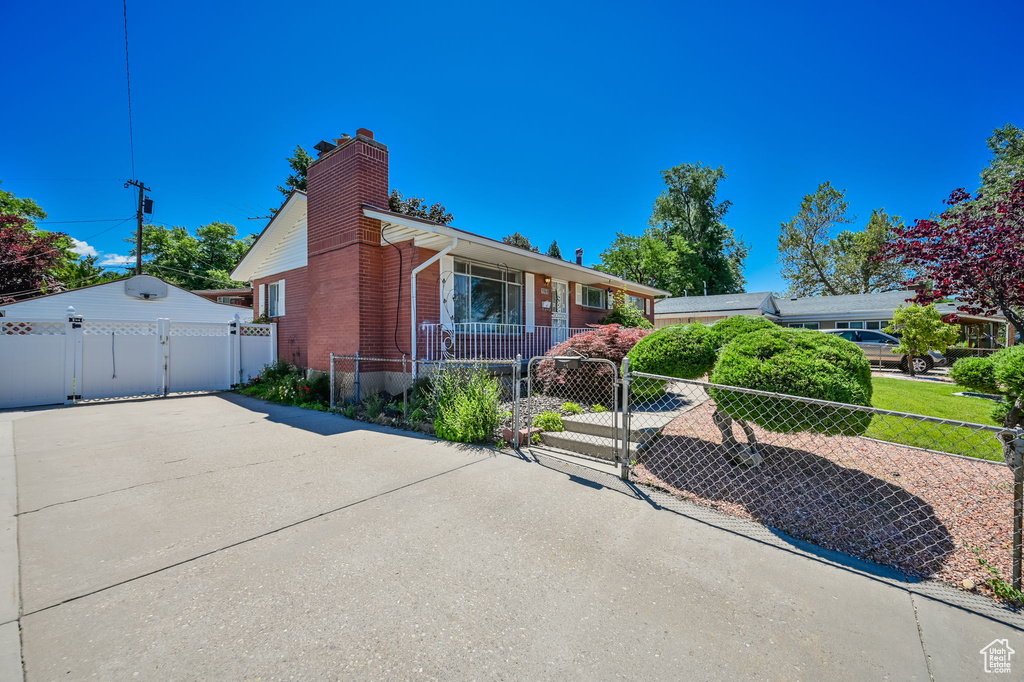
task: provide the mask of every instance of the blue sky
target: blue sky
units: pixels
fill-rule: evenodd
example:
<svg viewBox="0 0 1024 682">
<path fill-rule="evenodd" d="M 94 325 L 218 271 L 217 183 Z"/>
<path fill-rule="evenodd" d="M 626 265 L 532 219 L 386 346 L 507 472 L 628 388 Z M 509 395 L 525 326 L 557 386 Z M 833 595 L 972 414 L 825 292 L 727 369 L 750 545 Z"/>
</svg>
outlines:
<svg viewBox="0 0 1024 682">
<path fill-rule="evenodd" d="M 973 187 L 989 156 L 984 143 L 992 129 L 1009 121 L 1024 126 L 1024 87 L 1020 75 L 1024 5 L 1018 1 L 979 3 L 760 3 L 355 3 L 205 2 L 144 3 L 128 0 L 136 176 L 154 188 L 155 221 L 188 226 L 226 220 L 244 233 L 262 230 L 265 221 L 247 220 L 278 204 L 291 150 L 367 126 L 391 149 L 391 187 L 446 204 L 459 227 L 495 237 L 520 230 L 543 248 L 556 238 L 567 256 L 578 246 L 592 263 L 619 231 L 641 232 L 661 187 L 660 170 L 687 161 L 724 166 L 728 176 L 719 193 L 734 203 L 726 221 L 751 245 L 747 290 L 784 290 L 775 258 L 779 223 L 795 214 L 801 198 L 826 179 L 844 189 L 861 226 L 876 206 L 913 220 L 941 208 L 941 201 L 955 186 Z M 89 2 L 11 3 L 5 8 L 6 102 L 1 114 L 0 177 L 4 189 L 38 200 L 53 221 L 131 218 L 135 199 L 122 183 L 131 176 L 125 88 L 122 4 L 111 0 Z M 105 261 L 128 252 L 129 223 L 51 224 L 95 248 Z"/>
</svg>

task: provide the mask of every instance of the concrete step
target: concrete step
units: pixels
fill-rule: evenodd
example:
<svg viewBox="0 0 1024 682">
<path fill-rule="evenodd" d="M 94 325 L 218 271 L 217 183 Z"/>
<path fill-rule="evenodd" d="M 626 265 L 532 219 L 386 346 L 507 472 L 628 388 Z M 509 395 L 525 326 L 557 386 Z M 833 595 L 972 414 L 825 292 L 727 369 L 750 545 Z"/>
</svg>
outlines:
<svg viewBox="0 0 1024 682">
<path fill-rule="evenodd" d="M 610 412 L 592 413 L 568 416 L 563 416 L 562 420 L 565 431 L 610 439 L 614 438 L 617 430 L 621 437 L 622 419 L 622 413 Z M 637 443 L 643 443 L 657 435 L 671 420 L 678 416 L 678 411 L 670 412 L 633 412 L 632 417 L 632 425 L 631 440 Z"/>
<path fill-rule="evenodd" d="M 555 432 L 551 431 L 541 432 L 541 442 L 546 446 L 560 449 L 610 461 L 615 461 L 615 441 L 611 438 L 570 431 Z M 628 447 L 631 455 L 642 447 L 643 443 L 631 442 Z"/>
</svg>

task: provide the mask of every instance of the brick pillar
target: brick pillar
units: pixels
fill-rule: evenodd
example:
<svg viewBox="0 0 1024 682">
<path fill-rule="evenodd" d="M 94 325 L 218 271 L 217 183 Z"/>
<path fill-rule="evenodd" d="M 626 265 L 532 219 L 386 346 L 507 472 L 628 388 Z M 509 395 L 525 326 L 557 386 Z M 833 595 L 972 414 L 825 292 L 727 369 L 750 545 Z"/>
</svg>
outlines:
<svg viewBox="0 0 1024 682">
<path fill-rule="evenodd" d="M 382 351 L 385 323 L 383 311 L 385 304 L 381 283 L 384 275 L 383 249 L 380 245 L 380 222 L 366 217 L 362 213 L 363 202 L 387 209 L 389 191 L 387 146 L 373 140 L 372 132 L 361 128 L 355 137 L 342 140 L 338 146 L 328 151 L 309 167 L 307 174 L 307 203 L 308 213 L 307 248 L 309 306 L 308 317 L 308 363 L 311 368 L 324 370 L 328 369 L 330 352 L 349 355 L 359 350 L 365 355 L 372 355 Z M 394 302 L 389 302 L 393 317 Z"/>
</svg>

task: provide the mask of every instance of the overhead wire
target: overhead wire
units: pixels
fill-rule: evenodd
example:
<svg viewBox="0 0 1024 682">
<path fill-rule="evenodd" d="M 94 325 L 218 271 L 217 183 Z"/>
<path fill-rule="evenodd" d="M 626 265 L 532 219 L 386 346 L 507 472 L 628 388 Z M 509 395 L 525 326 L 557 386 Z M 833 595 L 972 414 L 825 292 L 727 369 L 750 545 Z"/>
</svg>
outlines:
<svg viewBox="0 0 1024 682">
<path fill-rule="evenodd" d="M 124 33 L 125 37 L 126 78 L 127 86 L 128 113 L 129 123 L 129 132 L 131 157 L 132 179 L 136 178 L 134 152 L 134 145 L 130 80 L 129 50 L 128 35 L 127 8 L 127 0 L 123 0 Z"/>
</svg>

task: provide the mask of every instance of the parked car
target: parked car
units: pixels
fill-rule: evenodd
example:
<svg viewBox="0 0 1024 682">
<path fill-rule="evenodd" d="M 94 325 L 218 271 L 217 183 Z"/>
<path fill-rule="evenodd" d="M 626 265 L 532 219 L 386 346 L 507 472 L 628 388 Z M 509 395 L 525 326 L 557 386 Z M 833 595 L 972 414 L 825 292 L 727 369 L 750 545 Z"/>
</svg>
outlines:
<svg viewBox="0 0 1024 682">
<path fill-rule="evenodd" d="M 822 330 L 826 333 L 837 335 L 854 343 L 863 350 L 870 363 L 874 364 L 898 366 L 902 371 L 909 373 L 908 357 L 896 351 L 895 347 L 901 343 L 897 337 L 883 332 L 868 330 L 844 329 Z M 937 366 L 946 364 L 946 359 L 942 354 L 931 350 L 928 355 L 923 357 L 915 357 L 913 361 L 915 374 L 923 374 Z"/>
</svg>

